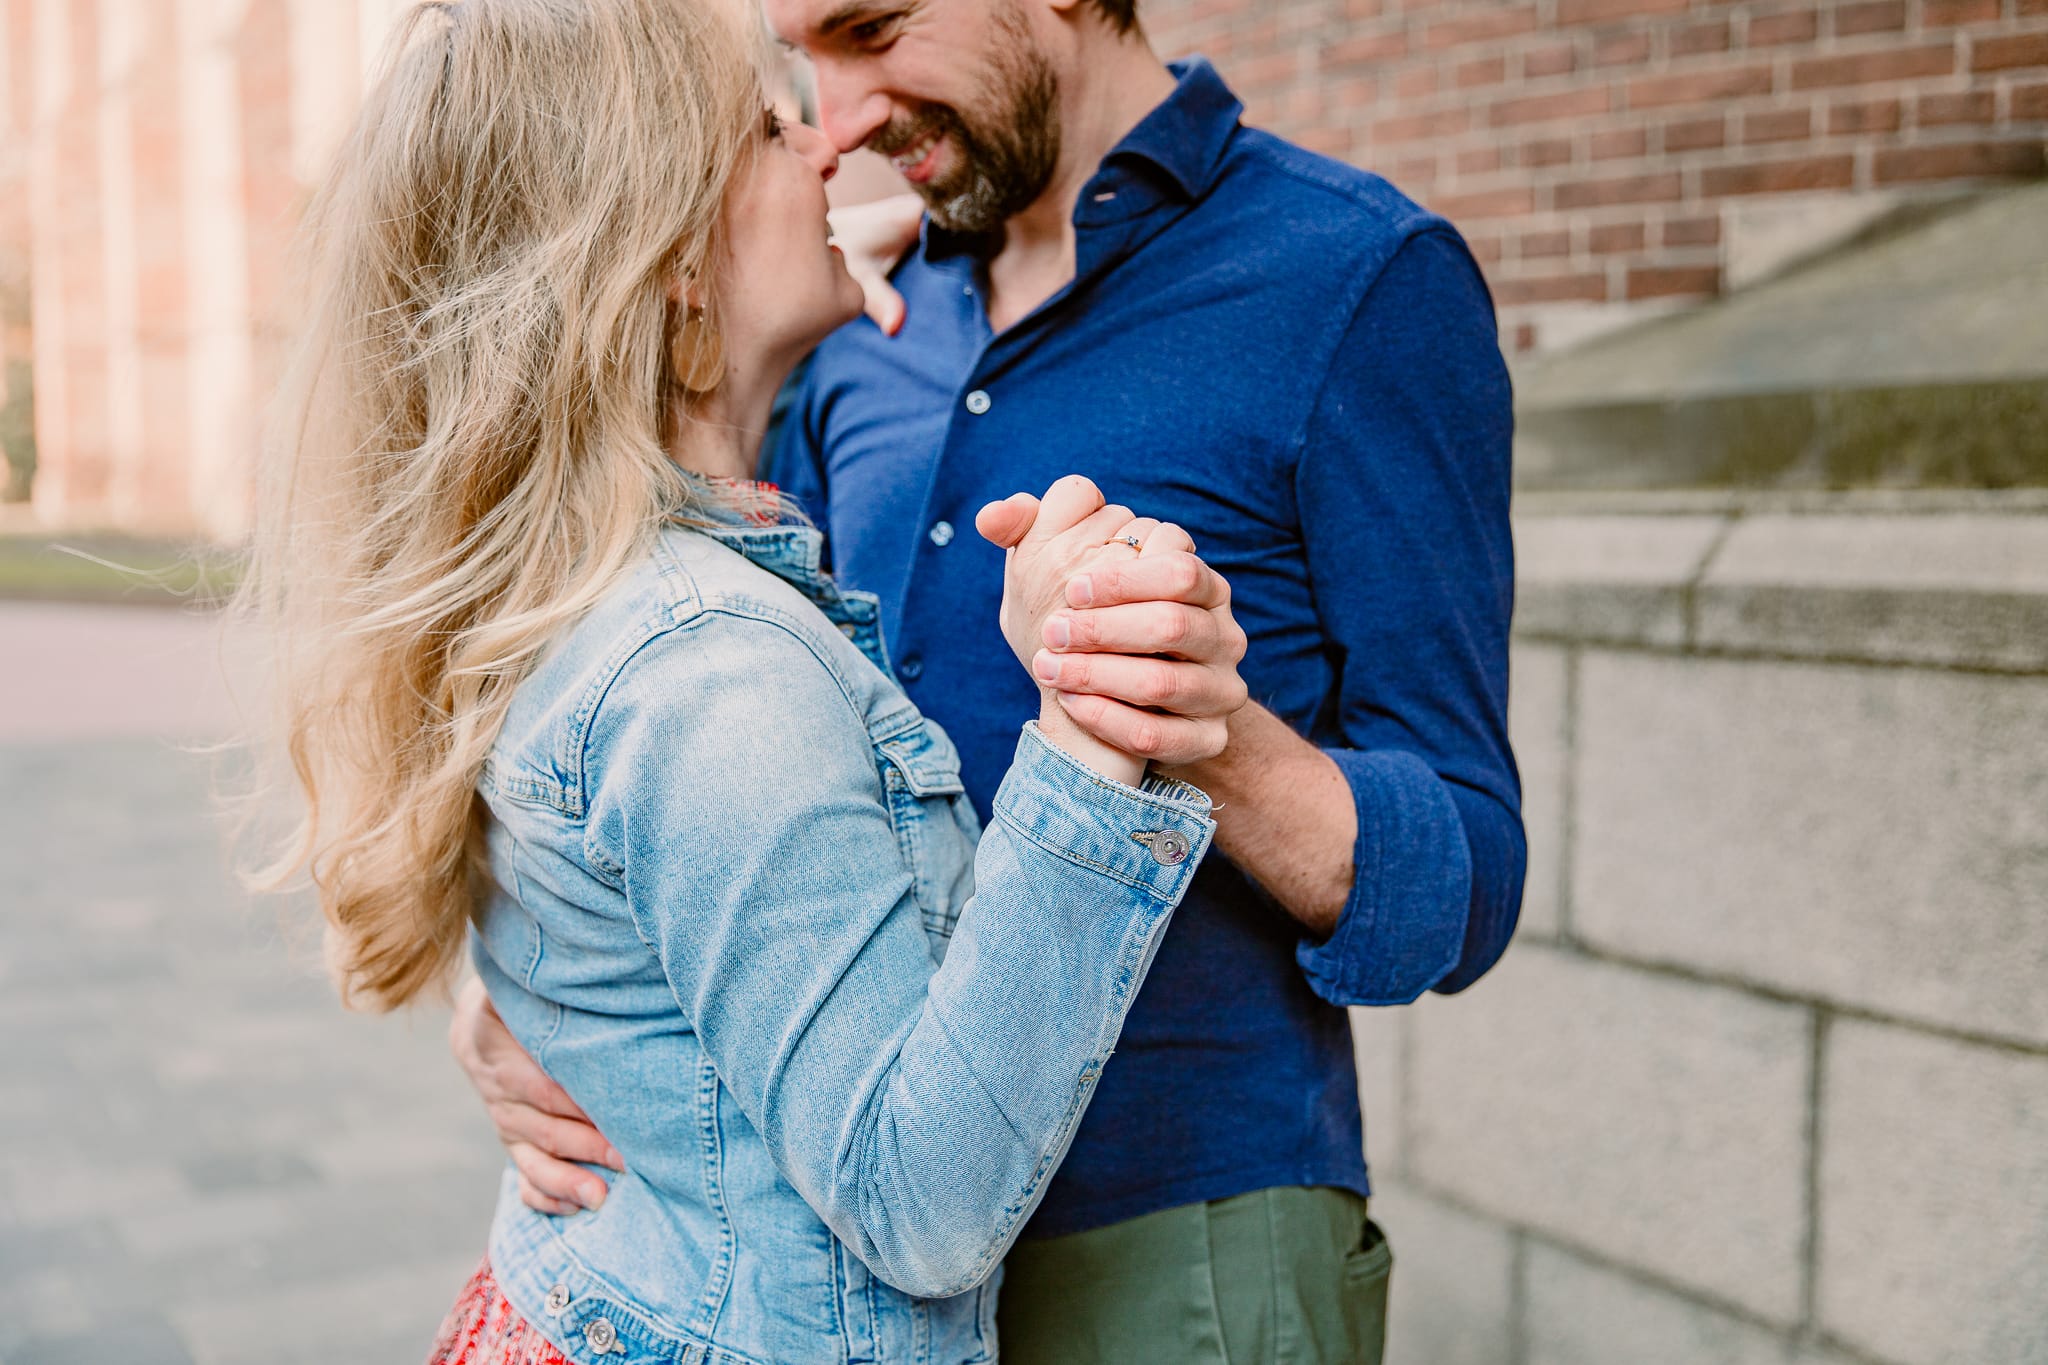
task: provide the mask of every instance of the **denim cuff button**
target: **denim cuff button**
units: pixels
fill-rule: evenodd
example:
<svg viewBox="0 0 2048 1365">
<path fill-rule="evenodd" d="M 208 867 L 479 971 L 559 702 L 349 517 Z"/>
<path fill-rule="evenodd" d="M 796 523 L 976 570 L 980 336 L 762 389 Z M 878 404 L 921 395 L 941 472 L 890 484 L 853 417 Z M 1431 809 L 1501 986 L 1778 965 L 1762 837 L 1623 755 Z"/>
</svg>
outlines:
<svg viewBox="0 0 2048 1365">
<path fill-rule="evenodd" d="M 1156 862 L 1168 866 L 1175 866 L 1185 861 L 1191 851 L 1190 841 L 1180 832 L 1171 829 L 1153 832 L 1137 832 L 1132 835 L 1133 839 L 1149 848 Z"/>
</svg>

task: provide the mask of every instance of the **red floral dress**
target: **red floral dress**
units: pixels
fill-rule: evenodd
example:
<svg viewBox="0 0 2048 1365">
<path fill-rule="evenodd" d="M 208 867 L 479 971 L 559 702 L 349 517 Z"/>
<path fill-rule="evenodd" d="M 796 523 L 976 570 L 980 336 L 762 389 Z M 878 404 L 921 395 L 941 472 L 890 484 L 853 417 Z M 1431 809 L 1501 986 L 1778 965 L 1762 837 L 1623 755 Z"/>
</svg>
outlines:
<svg viewBox="0 0 2048 1365">
<path fill-rule="evenodd" d="M 426 1365 L 570 1365 L 564 1356 L 517 1312 L 500 1291 L 487 1257 L 466 1285 L 443 1323 Z"/>
</svg>

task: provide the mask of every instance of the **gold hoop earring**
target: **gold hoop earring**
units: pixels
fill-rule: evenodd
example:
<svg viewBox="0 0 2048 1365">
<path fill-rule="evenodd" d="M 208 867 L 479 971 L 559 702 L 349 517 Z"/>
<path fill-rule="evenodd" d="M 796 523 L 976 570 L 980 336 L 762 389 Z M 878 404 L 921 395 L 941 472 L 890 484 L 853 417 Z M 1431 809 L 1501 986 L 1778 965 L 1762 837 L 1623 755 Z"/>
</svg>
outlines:
<svg viewBox="0 0 2048 1365">
<path fill-rule="evenodd" d="M 717 388 L 724 378 L 725 354 L 722 339 L 706 318 L 703 307 L 689 308 L 671 344 L 671 361 L 677 384 L 688 393 L 698 395 L 707 394 Z"/>
</svg>

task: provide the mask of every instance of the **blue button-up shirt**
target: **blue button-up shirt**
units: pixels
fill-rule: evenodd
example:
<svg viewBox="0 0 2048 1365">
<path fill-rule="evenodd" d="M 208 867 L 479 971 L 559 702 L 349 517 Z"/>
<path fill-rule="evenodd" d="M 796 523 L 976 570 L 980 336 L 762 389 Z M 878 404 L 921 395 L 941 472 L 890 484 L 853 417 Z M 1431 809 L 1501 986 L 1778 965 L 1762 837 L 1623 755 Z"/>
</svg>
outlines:
<svg viewBox="0 0 2048 1365">
<path fill-rule="evenodd" d="M 1456 232 L 1376 177 L 1239 125 L 1240 105 L 1206 61 L 1179 64 L 1177 89 L 1110 152 L 1077 200 L 1076 278 L 1025 319 L 995 335 L 985 313 L 987 244 L 928 228 L 895 277 L 909 311 L 897 338 L 859 320 L 821 345 L 772 447 L 766 474 L 804 501 L 827 532 L 839 576 L 878 596 L 898 678 L 958 742 L 968 792 L 985 809 L 1037 697 L 996 625 L 1003 556 L 970 530 L 979 505 L 1078 471 L 1139 512 L 1182 523 L 1233 586 L 1251 694 L 1327 751 L 1350 784 L 1357 812 L 1356 883 L 1333 934 L 1317 940 L 1221 856 L 1198 877 L 1073 1147 L 1030 1231 L 1048 1236 L 1276 1184 L 1367 1188 L 1345 1004 L 1392 1004 L 1470 984 L 1500 956 L 1515 925 L 1525 863 L 1518 780 L 1504 729 L 1513 566 L 1508 522 L 1511 398 L 1486 286 Z"/>
</svg>

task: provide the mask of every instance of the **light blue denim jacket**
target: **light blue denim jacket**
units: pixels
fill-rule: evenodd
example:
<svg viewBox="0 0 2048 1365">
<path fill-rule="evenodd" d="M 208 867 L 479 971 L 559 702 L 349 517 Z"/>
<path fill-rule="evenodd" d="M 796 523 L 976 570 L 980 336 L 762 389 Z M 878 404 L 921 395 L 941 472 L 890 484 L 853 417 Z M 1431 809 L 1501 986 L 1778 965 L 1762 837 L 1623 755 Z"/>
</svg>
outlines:
<svg viewBox="0 0 2048 1365">
<path fill-rule="evenodd" d="M 522 1206 L 508 1169 L 491 1238 L 492 1266 L 509 1301 L 574 1361 L 744 1365 L 962 1365 L 994 1359 L 993 1310 L 997 1267 L 1065 1152 L 1168 922 L 1211 838 L 1208 799 L 1186 784 L 1155 780 L 1140 791 L 1105 780 L 1026 728 L 980 844 L 952 745 L 887 676 L 873 598 L 839 590 L 819 570 L 820 536 L 806 526 L 666 528 L 650 558 L 575 626 L 519 687 L 482 780 L 492 883 L 473 944 L 476 967 L 511 1032 L 578 1101 L 626 1159 L 600 1210 L 557 1219 Z"/>
</svg>

